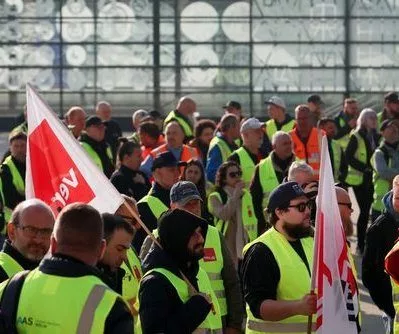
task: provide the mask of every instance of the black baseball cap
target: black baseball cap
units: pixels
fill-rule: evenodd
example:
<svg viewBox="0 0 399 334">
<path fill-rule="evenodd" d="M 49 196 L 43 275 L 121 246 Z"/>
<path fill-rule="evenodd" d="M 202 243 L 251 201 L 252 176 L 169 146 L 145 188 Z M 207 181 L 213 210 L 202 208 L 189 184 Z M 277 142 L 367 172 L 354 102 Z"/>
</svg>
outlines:
<svg viewBox="0 0 399 334">
<path fill-rule="evenodd" d="M 313 102 L 311 103 L 320 104 L 324 104 L 324 103 L 319 95 L 313 94 L 315 95 L 310 95 L 307 100 L 308 103 Z"/>
<path fill-rule="evenodd" d="M 270 193 L 267 210 L 270 213 L 274 212 L 275 209 L 281 208 L 285 208 L 289 205 L 290 201 L 299 197 L 306 197 L 306 194 L 297 182 L 293 182 L 289 182 L 283 183 L 276 188 Z"/>
<path fill-rule="evenodd" d="M 154 159 L 153 164 L 151 170 L 153 171 L 158 168 L 167 167 L 173 167 L 182 166 L 186 165 L 186 162 L 178 161 L 175 157 L 170 151 L 167 151 L 160 154 Z"/>
<path fill-rule="evenodd" d="M 232 108 L 241 109 L 241 104 L 239 102 L 235 101 L 229 101 L 221 108 L 226 109 L 232 107 Z"/>
<path fill-rule="evenodd" d="M 387 93 L 384 97 L 384 101 L 386 102 L 393 103 L 399 103 L 399 97 L 397 93 L 395 92 L 391 92 Z"/>
<path fill-rule="evenodd" d="M 86 119 L 85 126 L 86 128 L 91 126 L 95 126 L 103 124 L 106 124 L 97 116 L 90 116 Z"/>
</svg>

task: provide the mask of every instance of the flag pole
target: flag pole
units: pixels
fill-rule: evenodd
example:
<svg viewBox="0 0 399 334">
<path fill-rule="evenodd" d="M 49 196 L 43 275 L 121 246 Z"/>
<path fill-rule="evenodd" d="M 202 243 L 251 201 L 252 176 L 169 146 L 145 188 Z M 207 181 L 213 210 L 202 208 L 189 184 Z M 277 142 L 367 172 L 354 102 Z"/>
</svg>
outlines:
<svg viewBox="0 0 399 334">
<path fill-rule="evenodd" d="M 124 200 L 123 204 L 127 209 L 132 216 L 151 239 L 160 249 L 163 249 L 161 245 L 157 239 L 143 222 L 137 213 L 132 208 L 130 204 L 125 200 Z M 190 295 L 193 295 L 199 293 L 196 289 L 184 274 L 183 272 L 179 270 L 181 275 L 183 279 L 187 284 L 189 288 Z"/>
</svg>

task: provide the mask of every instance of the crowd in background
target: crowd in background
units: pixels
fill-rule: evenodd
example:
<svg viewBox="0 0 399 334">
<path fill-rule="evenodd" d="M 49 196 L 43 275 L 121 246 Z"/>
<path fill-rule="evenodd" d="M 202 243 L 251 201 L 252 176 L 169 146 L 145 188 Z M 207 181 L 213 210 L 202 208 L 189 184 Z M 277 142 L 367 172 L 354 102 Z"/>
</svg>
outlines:
<svg viewBox="0 0 399 334">
<path fill-rule="evenodd" d="M 274 226 L 278 218 L 271 210 L 270 196 L 281 185 L 296 182 L 307 199 L 306 204 L 310 213 L 310 223 L 314 225 L 320 166 L 322 136 L 326 136 L 335 182 L 344 189 L 352 188 L 360 211 L 356 224 L 358 253 L 363 256 L 363 280 L 374 301 L 389 319 L 396 318 L 391 284 L 384 270 L 384 258 L 394 244 L 398 234 L 392 221 L 399 227 L 399 205 L 395 208 L 395 193 L 392 189 L 394 179 L 399 173 L 399 98 L 397 93 L 391 92 L 384 96 L 384 108 L 378 112 L 369 108 L 362 109 L 355 98 L 345 98 L 341 112 L 334 118 L 324 117 L 324 103 L 319 95 L 312 95 L 291 112 L 282 98 L 273 95 L 265 100 L 265 123 L 253 117 L 247 117 L 238 101 L 229 101 L 222 107 L 219 120 L 195 118 L 197 101 L 189 97 L 181 97 L 174 110 L 164 116 L 158 111 L 135 110 L 132 115 L 133 133 L 125 138 L 118 123 L 112 119 L 112 106 L 104 100 L 98 103 L 93 114 L 88 114 L 81 106 L 73 106 L 65 114 L 63 122 L 90 157 L 120 193 L 127 197 L 147 228 L 154 233 L 164 248 L 185 264 L 179 244 L 186 244 L 198 229 L 207 231 L 203 239 L 215 253 L 205 254 L 200 266 L 208 275 L 215 297 L 219 302 L 223 328 L 229 333 L 240 333 L 244 317 L 244 298 L 251 309 L 251 317 L 260 318 L 259 313 L 253 311 L 249 283 L 242 275 L 248 268 L 245 258 L 246 246 Z M 50 237 L 54 223 L 44 203 L 25 201 L 27 124 L 26 120 L 9 133 L 9 151 L 4 153 L 0 173 L 0 222 L 5 240 L 2 252 L 15 259 L 22 269 L 35 269 L 50 246 Z M 148 296 L 145 287 L 160 295 L 167 288 L 153 283 L 149 278 L 164 260 L 151 239 L 140 225 L 127 214 L 102 216 L 107 244 L 104 258 L 96 265 L 104 278 L 104 282 L 127 300 L 133 314 L 135 331 L 156 332 L 149 324 L 155 319 L 165 322 L 162 312 L 151 310 L 150 306 L 140 313 L 142 325 L 138 324 L 137 294 L 142 291 L 141 306 L 157 302 L 154 296 Z M 33 227 L 19 230 L 21 215 L 27 209 L 46 217 L 45 227 Z M 192 323 L 181 324 L 185 315 L 181 313 L 176 319 L 168 319 L 169 333 L 180 327 L 193 329 Z M 19 270 L 8 270 L 9 262 L 3 261 L 0 252 L 0 277 L 3 281 Z M 199 318 L 197 325 L 202 322 L 201 314 L 208 314 L 208 304 L 199 304 L 184 312 L 196 313 Z M 68 212 L 76 210 L 83 216 L 88 215 L 89 208 L 73 207 L 62 216 L 69 225 Z M 221 258 L 222 262 L 209 265 L 206 256 Z M 45 273 L 52 264 L 41 262 L 39 269 Z M 341 202 L 337 203 L 352 212 L 351 201 Z M 134 288 L 127 287 L 126 274 L 136 283 Z M 353 231 L 350 220 L 345 229 L 348 238 Z M 217 328 L 217 320 L 208 318 L 210 328 Z M 65 232 L 60 218 L 56 223 L 61 234 Z M 187 215 L 186 211 L 203 218 L 200 222 Z M 104 327 L 111 328 L 113 323 L 107 316 Z M 123 308 L 120 304 L 114 312 L 123 316 Z M 64 257 L 75 253 L 65 246 Z M 191 282 L 191 270 L 182 270 Z M 126 317 L 120 326 L 131 326 Z M 176 286 L 172 276 L 161 272 Z M 146 279 L 138 286 L 144 272 Z M 32 225 L 41 220 L 32 218 Z M 300 213 L 308 209 L 299 207 Z M 203 227 L 204 220 L 209 227 Z"/>
</svg>

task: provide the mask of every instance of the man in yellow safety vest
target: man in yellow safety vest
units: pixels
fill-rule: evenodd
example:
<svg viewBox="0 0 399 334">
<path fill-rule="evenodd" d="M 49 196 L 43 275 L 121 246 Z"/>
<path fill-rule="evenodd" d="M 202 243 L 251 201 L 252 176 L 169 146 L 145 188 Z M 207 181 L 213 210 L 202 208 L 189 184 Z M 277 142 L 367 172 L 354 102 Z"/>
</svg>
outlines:
<svg viewBox="0 0 399 334">
<path fill-rule="evenodd" d="M 156 247 L 148 254 L 146 272 L 140 284 L 139 293 L 139 311 L 142 329 L 144 333 L 191 333 L 198 329 L 201 332 L 222 333 L 222 323 L 219 304 L 206 272 L 200 268 L 199 261 L 204 255 L 205 232 L 207 228 L 207 222 L 203 219 L 184 210 L 174 209 L 168 211 L 162 215 L 158 223 L 159 242 L 163 249 Z"/>
<path fill-rule="evenodd" d="M 12 213 L 11 220 L 7 226 L 8 234 L 8 239 L 5 240 L 2 251 L 0 253 L 0 282 L 4 281 L 18 272 L 25 270 L 31 270 L 37 267 L 49 249 L 50 243 L 50 237 L 53 230 L 54 220 L 54 216 L 50 207 L 39 199 L 31 199 L 19 203 Z"/>
<path fill-rule="evenodd" d="M 248 318 L 245 333 L 305 333 L 308 325 L 308 316 L 315 313 L 317 296 L 310 294 L 310 288 L 314 241 L 310 235 L 311 231 L 309 201 L 301 187 L 295 182 L 287 182 L 277 187 L 270 195 L 268 206 L 268 210 L 271 214 L 270 222 L 272 227 L 253 242 L 248 244 L 244 249 L 244 259 L 242 267 L 243 286 Z"/>
</svg>

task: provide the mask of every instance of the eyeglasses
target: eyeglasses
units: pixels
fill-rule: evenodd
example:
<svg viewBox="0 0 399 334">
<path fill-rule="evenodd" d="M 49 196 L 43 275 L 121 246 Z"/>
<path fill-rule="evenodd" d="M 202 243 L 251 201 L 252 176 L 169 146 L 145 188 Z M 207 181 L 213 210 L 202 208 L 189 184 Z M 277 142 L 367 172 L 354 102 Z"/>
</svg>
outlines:
<svg viewBox="0 0 399 334">
<path fill-rule="evenodd" d="M 237 171 L 235 172 L 230 172 L 229 171 L 228 176 L 232 178 L 240 177 L 242 176 L 242 172 L 241 171 Z"/>
<path fill-rule="evenodd" d="M 339 205 L 342 205 L 347 206 L 351 211 L 352 209 L 352 203 L 348 203 L 338 202 Z"/>
<path fill-rule="evenodd" d="M 53 231 L 53 229 L 51 228 L 44 228 L 42 229 L 31 226 L 27 226 L 17 225 L 15 226 L 20 229 L 24 232 L 27 237 L 32 238 L 39 236 L 45 238 L 49 238 Z"/>
<path fill-rule="evenodd" d="M 302 213 L 307 209 L 305 208 L 311 209 L 312 205 L 313 204 L 309 201 L 307 202 L 303 202 L 295 205 L 291 205 L 287 207 L 292 207 L 297 209 L 297 210 Z"/>
</svg>

